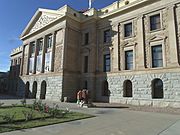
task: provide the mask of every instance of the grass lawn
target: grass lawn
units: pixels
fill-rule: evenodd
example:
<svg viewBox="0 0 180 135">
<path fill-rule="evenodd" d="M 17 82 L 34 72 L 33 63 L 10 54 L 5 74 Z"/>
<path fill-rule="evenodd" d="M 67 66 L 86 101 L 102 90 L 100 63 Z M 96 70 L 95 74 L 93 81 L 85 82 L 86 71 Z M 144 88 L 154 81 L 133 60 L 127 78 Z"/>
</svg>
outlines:
<svg viewBox="0 0 180 135">
<path fill-rule="evenodd" d="M 27 112 L 32 110 L 30 108 L 22 107 L 10 107 L 6 108 L 0 108 L 0 133 L 12 131 L 17 130 L 32 128 L 37 127 L 44 126 L 61 123 L 66 122 L 83 119 L 88 118 L 94 117 L 91 115 L 74 112 L 70 112 L 64 115 L 64 117 L 58 118 L 53 118 L 47 113 L 41 113 L 37 111 L 33 110 L 33 119 L 29 121 L 25 121 L 25 116 L 23 115 L 23 111 L 25 111 Z M 6 115 L 7 114 L 11 115 L 15 114 L 14 121 L 13 123 L 8 123 L 4 120 L 2 116 Z"/>
</svg>

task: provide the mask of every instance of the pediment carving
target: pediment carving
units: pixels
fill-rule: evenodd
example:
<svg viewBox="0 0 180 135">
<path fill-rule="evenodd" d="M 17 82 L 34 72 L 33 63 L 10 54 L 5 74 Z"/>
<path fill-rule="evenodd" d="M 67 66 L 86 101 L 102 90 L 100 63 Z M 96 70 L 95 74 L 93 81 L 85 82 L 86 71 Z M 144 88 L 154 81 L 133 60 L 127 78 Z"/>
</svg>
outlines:
<svg viewBox="0 0 180 135">
<path fill-rule="evenodd" d="M 127 42 L 122 43 L 122 47 L 123 47 L 136 46 L 138 44 L 135 42 L 131 42 L 127 41 Z"/>
<path fill-rule="evenodd" d="M 157 35 L 155 35 L 151 37 L 149 41 L 152 42 L 152 41 L 156 41 L 163 40 L 167 38 L 167 36 Z"/>
<path fill-rule="evenodd" d="M 41 16 L 35 24 L 30 31 L 30 33 L 31 33 L 38 30 L 42 28 L 48 24 L 49 24 L 53 21 L 59 17 L 57 16 L 53 16 L 45 15 L 41 15 Z"/>
</svg>

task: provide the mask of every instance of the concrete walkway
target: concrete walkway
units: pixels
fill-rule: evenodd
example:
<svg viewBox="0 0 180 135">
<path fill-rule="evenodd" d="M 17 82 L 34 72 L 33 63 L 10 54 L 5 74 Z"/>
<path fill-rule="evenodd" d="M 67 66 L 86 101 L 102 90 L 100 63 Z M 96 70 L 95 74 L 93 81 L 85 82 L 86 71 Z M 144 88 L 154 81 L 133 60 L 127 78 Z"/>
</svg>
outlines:
<svg viewBox="0 0 180 135">
<path fill-rule="evenodd" d="M 87 113 L 91 114 L 96 116 L 96 117 L 88 119 L 71 122 L 43 127 L 24 130 L 16 131 L 7 133 L 3 133 L 0 135 L 180 135 L 180 115 L 162 114 L 159 113 L 145 112 L 132 111 L 125 108 L 87 108 L 89 109 L 83 108 L 78 108 L 76 104 L 61 103 L 57 103 L 63 108 L 67 107 L 71 109 L 69 110 Z M 2 101 L 8 104 L 18 102 L 20 102 L 17 100 L 10 100 L 6 101 Z M 52 104 L 52 102 L 48 102 L 48 104 Z M 32 102 L 30 99 L 28 102 Z"/>
</svg>

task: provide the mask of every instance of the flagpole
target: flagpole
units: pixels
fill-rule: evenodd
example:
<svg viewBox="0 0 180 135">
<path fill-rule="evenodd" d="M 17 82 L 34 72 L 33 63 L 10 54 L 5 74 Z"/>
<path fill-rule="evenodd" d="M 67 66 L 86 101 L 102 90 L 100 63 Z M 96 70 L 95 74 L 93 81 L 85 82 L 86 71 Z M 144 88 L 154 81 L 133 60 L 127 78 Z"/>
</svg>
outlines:
<svg viewBox="0 0 180 135">
<path fill-rule="evenodd" d="M 90 0 L 89 1 L 89 9 L 91 9 L 92 5 L 92 1 Z"/>
</svg>

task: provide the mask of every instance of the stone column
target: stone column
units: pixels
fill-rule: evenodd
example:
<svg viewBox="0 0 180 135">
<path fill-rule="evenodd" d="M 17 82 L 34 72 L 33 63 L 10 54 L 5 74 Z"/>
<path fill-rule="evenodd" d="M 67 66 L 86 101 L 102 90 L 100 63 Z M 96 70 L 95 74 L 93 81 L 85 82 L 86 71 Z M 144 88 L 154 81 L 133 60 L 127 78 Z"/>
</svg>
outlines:
<svg viewBox="0 0 180 135">
<path fill-rule="evenodd" d="M 31 49 L 30 51 L 31 47 L 31 44 L 29 42 L 28 47 L 28 51 L 27 64 L 27 68 L 26 75 L 29 75 L 29 67 L 30 61 L 30 57 Z"/>
<path fill-rule="evenodd" d="M 22 76 L 23 75 L 23 71 L 24 59 L 25 47 L 25 45 L 23 45 L 22 56 L 21 64 L 20 67 L 21 65 L 20 70 L 20 75 Z"/>
<path fill-rule="evenodd" d="M 175 9 L 174 7 L 176 6 L 171 6 L 170 8 L 169 6 L 168 15 L 168 28 L 169 34 L 168 32 L 169 36 L 169 49 L 170 53 L 169 57 L 170 61 L 170 65 L 168 65 L 174 67 L 179 66 L 178 61 L 178 55 L 177 40 L 176 31 L 175 16 Z"/>
<path fill-rule="evenodd" d="M 36 40 L 35 43 L 35 48 L 34 61 L 33 74 L 37 73 L 36 72 L 36 67 L 37 61 L 38 47 L 38 40 Z"/>
<path fill-rule="evenodd" d="M 144 17 L 142 16 L 140 16 L 137 21 L 137 38 L 138 36 L 137 41 L 137 46 L 136 57 L 137 55 L 136 59 L 137 65 L 137 69 L 144 69 L 145 67 L 145 58 L 144 47 L 145 43 L 144 40 L 145 42 L 144 37 Z"/>
<path fill-rule="evenodd" d="M 112 57 L 112 64 L 111 68 L 112 66 L 112 71 L 115 72 L 115 71 L 119 71 L 119 40 L 118 42 L 119 38 L 119 26 L 120 25 L 116 24 L 112 26 L 112 32 L 113 40 L 112 38 L 113 43 L 112 41 L 113 47 L 113 51 L 112 49 L 113 55 L 111 55 Z"/>
<path fill-rule="evenodd" d="M 51 72 L 54 72 L 54 66 L 55 62 L 54 64 L 55 60 L 55 51 L 56 37 L 56 32 L 54 32 L 52 36 L 52 52 L 51 65 Z"/>
<path fill-rule="evenodd" d="M 45 60 L 46 46 L 46 36 L 44 36 L 43 41 L 43 45 L 42 56 L 42 60 L 41 73 L 44 73 Z"/>
</svg>

